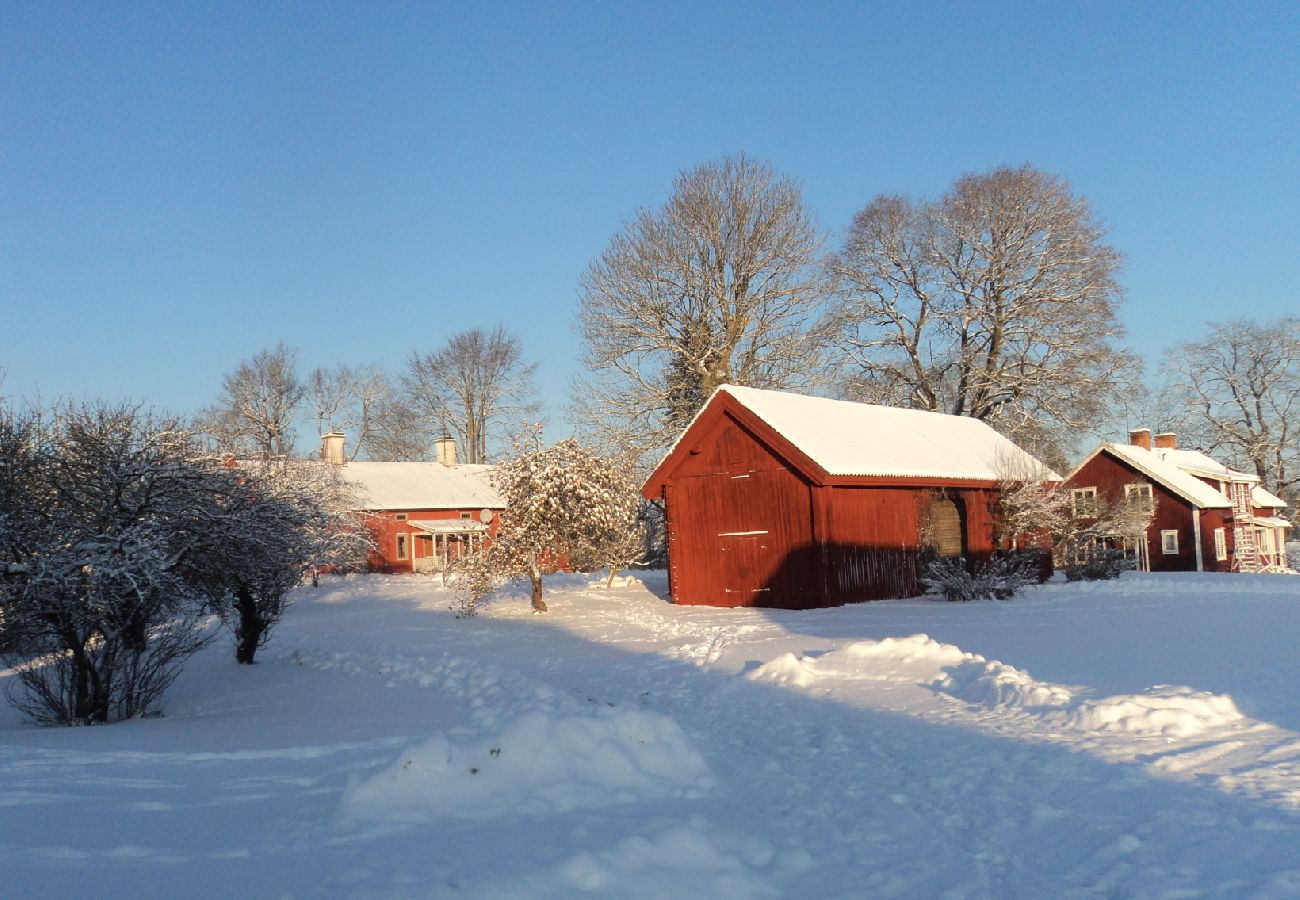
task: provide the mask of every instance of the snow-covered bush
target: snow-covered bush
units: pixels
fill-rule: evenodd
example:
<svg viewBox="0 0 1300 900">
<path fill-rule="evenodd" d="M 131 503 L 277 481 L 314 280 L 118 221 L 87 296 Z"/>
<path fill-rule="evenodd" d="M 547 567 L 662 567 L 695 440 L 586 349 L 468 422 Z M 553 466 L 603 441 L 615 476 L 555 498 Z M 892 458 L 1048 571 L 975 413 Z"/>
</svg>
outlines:
<svg viewBox="0 0 1300 900">
<path fill-rule="evenodd" d="M 920 582 L 926 593 L 940 595 L 949 601 L 967 601 L 997 599 L 1010 599 L 1024 587 L 1037 581 L 1037 561 L 1033 554 L 1013 552 L 994 556 L 984 563 L 970 567 L 964 558 L 941 558 L 930 561 Z"/>
<path fill-rule="evenodd" d="M 1127 557 L 1123 550 L 1097 545 L 1093 545 L 1082 552 L 1082 558 L 1077 558 L 1065 567 L 1067 582 L 1115 579 L 1124 571 L 1133 567 L 1133 561 Z"/>
<path fill-rule="evenodd" d="M 492 477 L 507 506 L 496 532 L 482 550 L 462 558 L 453 565 L 459 595 L 458 612 L 471 616 L 479 602 L 500 585 L 516 578 L 527 578 L 531 585 L 533 609 L 544 613 L 543 576 L 560 570 L 593 571 L 604 566 L 614 568 L 635 561 L 634 548 L 643 545 L 638 518 L 639 501 L 636 479 L 627 460 L 604 457 L 568 439 L 544 449 L 535 440 L 516 444 L 513 457 L 500 464 Z"/>
<path fill-rule="evenodd" d="M 1 497 L 6 556 L 21 569 L 0 581 L 6 633 L 4 660 L 17 674 L 11 690 L 14 704 L 42 723 L 90 724 L 147 714 L 179 671 L 184 660 L 209 640 L 197 624 L 204 596 L 185 575 L 185 560 L 201 550 L 208 525 L 205 514 L 207 473 L 195 454 L 193 442 L 175 421 L 155 418 L 133 407 L 100 405 L 60 408 L 22 424 L 5 416 L 0 442 L 12 445 L 23 431 L 22 465 L 7 471 Z"/>
</svg>

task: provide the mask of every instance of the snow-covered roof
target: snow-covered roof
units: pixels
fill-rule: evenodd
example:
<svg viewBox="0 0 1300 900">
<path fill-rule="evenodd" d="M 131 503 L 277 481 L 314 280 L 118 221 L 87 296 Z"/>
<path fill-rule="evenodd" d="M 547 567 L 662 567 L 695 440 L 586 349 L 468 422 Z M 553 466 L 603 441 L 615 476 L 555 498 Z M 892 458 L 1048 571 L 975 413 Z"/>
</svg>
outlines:
<svg viewBox="0 0 1300 900">
<path fill-rule="evenodd" d="M 1242 482 L 1256 483 L 1260 480 L 1257 476 L 1229 468 L 1200 451 L 1161 448 L 1150 451 L 1166 461 L 1191 474 L 1212 478 Z"/>
<path fill-rule="evenodd" d="M 1285 508 L 1287 504 L 1284 500 L 1266 489 L 1261 485 L 1255 485 L 1252 489 L 1252 504 L 1257 507 L 1279 509 Z"/>
<path fill-rule="evenodd" d="M 1285 519 L 1277 517 L 1251 517 L 1254 524 L 1268 527 L 1283 528 L 1289 529 L 1293 527 L 1292 523 Z"/>
<path fill-rule="evenodd" d="M 406 509 L 504 509 L 505 502 L 494 488 L 489 477 L 493 467 L 485 465 L 465 465 L 447 466 L 434 462 L 362 462 L 348 462 L 338 469 L 343 479 L 357 488 L 364 508 L 375 510 Z"/>
<path fill-rule="evenodd" d="M 831 476 L 884 476 L 991 481 L 998 481 L 1008 469 L 1041 472 L 1044 479 L 1059 481 L 1061 477 L 982 421 L 966 417 L 823 398 L 770 390 L 724 385 L 716 393 L 725 392 L 798 448 Z"/>
<path fill-rule="evenodd" d="M 1153 480 L 1201 508 L 1232 508 L 1229 499 L 1217 490 L 1181 468 L 1169 458 L 1169 454 L 1190 454 L 1194 451 L 1152 450 L 1129 444 L 1108 443 L 1101 446 L 1089 458 L 1104 450 L 1126 462 Z M 1209 460 L 1203 454 L 1194 455 Z"/>
</svg>

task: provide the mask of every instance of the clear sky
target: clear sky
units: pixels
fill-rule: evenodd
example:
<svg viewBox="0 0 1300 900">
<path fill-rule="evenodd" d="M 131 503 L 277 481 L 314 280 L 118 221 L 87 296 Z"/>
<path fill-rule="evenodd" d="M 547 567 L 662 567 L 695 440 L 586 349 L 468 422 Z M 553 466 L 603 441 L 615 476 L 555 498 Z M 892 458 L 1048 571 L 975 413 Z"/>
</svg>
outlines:
<svg viewBox="0 0 1300 900">
<path fill-rule="evenodd" d="M 1067 178 L 1110 225 L 1112 243 L 1126 255 L 1124 316 L 1132 344 L 1156 359 L 1168 344 L 1197 337 L 1207 320 L 1300 313 L 1300 3 L 537 3 L 41 3 L 0 0 L 0 360 L 8 396 L 129 398 L 184 413 L 210 402 L 236 361 L 281 340 L 299 348 L 302 366 L 373 362 L 397 371 L 411 350 L 433 350 L 454 331 L 505 322 L 539 363 L 539 384 L 554 431 L 563 429 L 565 395 L 581 349 L 573 327 L 578 276 L 632 211 L 663 202 L 676 172 L 733 151 L 749 152 L 800 180 L 832 246 L 856 210 L 882 191 L 937 196 L 961 173 L 1026 162 Z"/>
</svg>

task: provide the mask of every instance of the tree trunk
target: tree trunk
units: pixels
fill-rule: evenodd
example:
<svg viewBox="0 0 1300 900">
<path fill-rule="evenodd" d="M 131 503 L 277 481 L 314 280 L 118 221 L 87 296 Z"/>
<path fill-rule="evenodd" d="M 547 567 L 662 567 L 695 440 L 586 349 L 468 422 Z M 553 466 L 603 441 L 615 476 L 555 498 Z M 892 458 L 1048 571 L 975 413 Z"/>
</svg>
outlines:
<svg viewBox="0 0 1300 900">
<path fill-rule="evenodd" d="M 258 613 L 255 600 L 246 588 L 241 587 L 237 593 L 236 609 L 239 619 L 236 631 L 236 659 L 239 664 L 254 664 L 256 651 L 267 626 Z"/>
<path fill-rule="evenodd" d="M 540 573 L 536 573 L 531 576 L 532 588 L 532 607 L 537 612 L 547 612 L 547 606 L 542 598 L 542 578 Z"/>
</svg>

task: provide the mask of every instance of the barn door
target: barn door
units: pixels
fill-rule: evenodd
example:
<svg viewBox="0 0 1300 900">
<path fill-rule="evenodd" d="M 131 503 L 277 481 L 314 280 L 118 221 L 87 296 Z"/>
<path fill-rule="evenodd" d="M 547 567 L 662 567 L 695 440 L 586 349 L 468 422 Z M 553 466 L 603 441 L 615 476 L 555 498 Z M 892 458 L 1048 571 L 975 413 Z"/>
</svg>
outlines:
<svg viewBox="0 0 1300 900">
<path fill-rule="evenodd" d="M 936 497 L 931 504 L 930 511 L 933 543 L 935 551 L 940 558 L 951 558 L 965 556 L 964 539 L 964 531 L 961 512 L 957 505 L 952 499 L 945 497 Z"/>
</svg>

